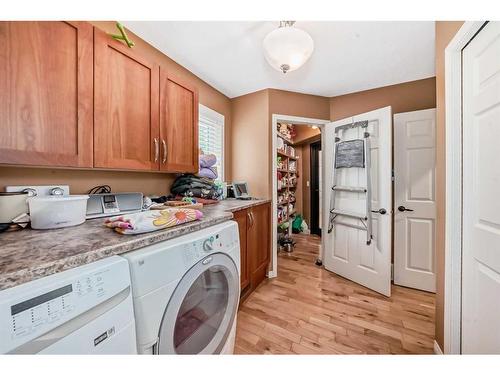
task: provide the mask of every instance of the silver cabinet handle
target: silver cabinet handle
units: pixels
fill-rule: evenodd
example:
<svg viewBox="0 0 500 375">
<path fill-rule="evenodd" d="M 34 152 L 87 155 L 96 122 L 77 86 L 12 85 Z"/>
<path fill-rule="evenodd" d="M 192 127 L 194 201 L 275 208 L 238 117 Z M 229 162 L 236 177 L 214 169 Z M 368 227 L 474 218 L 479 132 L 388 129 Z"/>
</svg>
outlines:
<svg viewBox="0 0 500 375">
<path fill-rule="evenodd" d="M 154 138 L 154 142 L 155 152 L 154 162 L 158 162 L 159 154 L 159 146 L 158 139 L 156 138 Z"/>
<path fill-rule="evenodd" d="M 162 163 L 165 164 L 167 159 L 167 145 L 164 139 L 162 139 L 163 151 L 163 158 Z"/>
<path fill-rule="evenodd" d="M 249 227 L 253 227 L 254 223 L 254 219 L 253 212 L 248 212 L 247 214 L 250 222 Z"/>
</svg>

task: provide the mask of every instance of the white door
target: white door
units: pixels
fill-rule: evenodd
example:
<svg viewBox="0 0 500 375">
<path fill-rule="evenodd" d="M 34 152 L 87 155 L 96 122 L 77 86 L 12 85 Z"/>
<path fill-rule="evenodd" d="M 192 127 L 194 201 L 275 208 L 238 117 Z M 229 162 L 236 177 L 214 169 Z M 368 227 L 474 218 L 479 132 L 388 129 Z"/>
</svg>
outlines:
<svg viewBox="0 0 500 375">
<path fill-rule="evenodd" d="M 394 246 L 394 283 L 400 285 L 432 292 L 436 291 L 435 256 L 435 226 L 436 212 L 435 189 L 435 115 L 435 109 L 424 110 L 397 114 L 394 115 L 394 155 L 395 201 L 394 213 L 395 221 Z"/>
<path fill-rule="evenodd" d="M 392 163 L 391 106 L 326 124 L 322 140 L 323 160 L 323 208 L 322 253 L 324 264 L 326 269 L 387 296 L 390 296 L 391 288 L 391 226 L 392 194 L 391 170 Z M 331 193 L 332 188 L 335 145 L 335 129 L 340 126 L 368 120 L 368 128 L 358 127 L 341 131 L 341 140 L 362 139 L 365 131 L 370 134 L 371 184 L 372 210 L 385 209 L 385 214 L 370 213 L 373 223 L 373 240 L 367 246 L 367 232 L 347 225 L 360 225 L 359 220 L 347 217 L 337 216 L 332 232 L 328 233 Z M 335 208 L 362 214 L 366 213 L 366 194 L 358 192 L 336 191 Z M 365 174 L 361 168 L 337 168 L 337 185 L 348 186 L 366 186 Z"/>
<path fill-rule="evenodd" d="M 500 353 L 500 172 L 500 22 L 489 22 L 477 35 L 463 51 L 463 254 L 462 277 L 462 353 Z"/>
</svg>

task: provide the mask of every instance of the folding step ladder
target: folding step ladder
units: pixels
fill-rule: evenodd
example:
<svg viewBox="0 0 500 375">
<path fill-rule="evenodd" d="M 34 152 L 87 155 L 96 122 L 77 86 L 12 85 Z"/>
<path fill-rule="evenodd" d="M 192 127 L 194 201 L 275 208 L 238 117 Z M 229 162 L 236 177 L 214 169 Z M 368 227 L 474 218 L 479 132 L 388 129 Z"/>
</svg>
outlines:
<svg viewBox="0 0 500 375">
<path fill-rule="evenodd" d="M 331 192 L 329 223 L 328 233 L 332 232 L 337 217 L 345 217 L 357 219 L 361 225 L 342 222 L 342 225 L 366 231 L 367 235 L 366 244 L 370 245 L 373 238 L 372 230 L 371 205 L 371 182 L 370 171 L 371 167 L 370 152 L 370 134 L 366 130 L 368 126 L 368 121 L 362 121 L 340 126 L 335 129 L 335 144 L 334 159 L 333 182 Z M 335 207 L 336 191 L 354 192 L 365 194 L 366 206 L 366 212 L 362 213 L 352 212 L 341 209 Z M 343 168 L 360 168 L 364 170 L 366 187 L 360 186 L 345 186 L 337 185 L 337 170 Z M 365 129 L 362 139 L 356 139 L 344 141 L 341 138 L 345 130 L 359 127 Z"/>
</svg>

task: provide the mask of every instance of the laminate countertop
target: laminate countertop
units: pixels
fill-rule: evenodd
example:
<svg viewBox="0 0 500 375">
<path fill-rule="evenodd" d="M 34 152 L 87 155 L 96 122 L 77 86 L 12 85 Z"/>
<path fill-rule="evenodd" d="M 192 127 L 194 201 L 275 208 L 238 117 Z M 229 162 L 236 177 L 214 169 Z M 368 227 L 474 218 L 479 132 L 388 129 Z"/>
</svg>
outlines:
<svg viewBox="0 0 500 375">
<path fill-rule="evenodd" d="M 202 209 L 203 219 L 150 233 L 135 235 L 121 235 L 104 226 L 104 218 L 88 220 L 83 224 L 78 226 L 51 230 L 36 230 L 28 229 L 0 234 L 0 290 L 2 290 L 46 276 L 96 261 L 100 259 L 138 249 L 156 243 L 191 233 L 232 219 L 233 212 L 269 202 L 271 200 L 256 199 L 247 201 L 231 199 L 227 199 L 213 205 L 207 205 Z"/>
</svg>

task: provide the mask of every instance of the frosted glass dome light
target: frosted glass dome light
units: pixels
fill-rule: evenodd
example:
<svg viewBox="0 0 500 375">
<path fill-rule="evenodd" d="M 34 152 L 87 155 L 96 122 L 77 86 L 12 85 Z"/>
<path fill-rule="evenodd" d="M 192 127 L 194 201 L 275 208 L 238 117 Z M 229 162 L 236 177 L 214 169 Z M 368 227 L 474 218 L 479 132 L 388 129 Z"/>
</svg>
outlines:
<svg viewBox="0 0 500 375">
<path fill-rule="evenodd" d="M 312 54 L 314 47 L 314 42 L 310 35 L 306 32 L 293 26 L 294 21 L 282 21 L 279 28 L 267 34 L 263 41 L 263 46 L 265 58 L 272 67 L 284 73 L 298 69 L 309 59 Z"/>
</svg>

